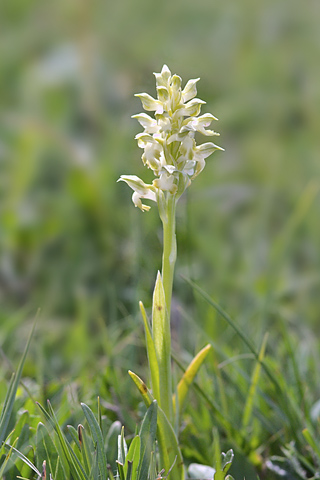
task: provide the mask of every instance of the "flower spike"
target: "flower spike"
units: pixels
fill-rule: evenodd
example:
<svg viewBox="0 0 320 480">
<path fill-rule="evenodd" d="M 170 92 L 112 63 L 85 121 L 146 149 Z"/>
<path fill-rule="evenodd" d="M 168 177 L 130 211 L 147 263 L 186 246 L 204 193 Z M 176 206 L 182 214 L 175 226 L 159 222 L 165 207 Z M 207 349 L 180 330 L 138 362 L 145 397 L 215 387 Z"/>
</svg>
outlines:
<svg viewBox="0 0 320 480">
<path fill-rule="evenodd" d="M 138 146 L 144 150 L 142 157 L 143 164 L 152 170 L 156 178 L 149 186 L 136 176 L 121 176 L 119 180 L 125 181 L 134 191 L 132 199 L 135 205 L 143 211 L 147 211 L 151 208 L 142 204 L 141 198 L 152 200 L 159 203 L 159 199 L 168 194 L 175 195 L 177 200 L 195 177 L 205 168 L 205 159 L 216 150 L 224 149 L 210 142 L 197 146 L 194 136 L 197 132 L 206 136 L 216 136 L 220 134 L 208 128 L 213 121 L 218 119 L 209 113 L 199 116 L 204 101 L 196 97 L 197 91 L 196 85 L 200 78 L 190 79 L 182 90 L 182 79 L 177 75 L 172 75 L 167 65 L 164 65 L 160 73 L 155 73 L 157 98 L 153 97 L 146 93 L 136 94 L 140 99 L 145 110 L 154 113 L 154 118 L 145 113 L 133 115 L 145 130 L 136 136 Z"/>
</svg>

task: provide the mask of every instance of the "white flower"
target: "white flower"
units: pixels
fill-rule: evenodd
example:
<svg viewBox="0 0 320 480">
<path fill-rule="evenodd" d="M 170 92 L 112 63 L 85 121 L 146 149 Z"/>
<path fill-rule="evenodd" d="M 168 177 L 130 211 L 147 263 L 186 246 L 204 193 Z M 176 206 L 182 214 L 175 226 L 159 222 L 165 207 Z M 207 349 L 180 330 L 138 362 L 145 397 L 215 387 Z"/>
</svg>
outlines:
<svg viewBox="0 0 320 480">
<path fill-rule="evenodd" d="M 190 79 L 187 83 L 185 87 L 182 92 L 182 101 L 184 102 L 188 102 L 186 101 L 190 100 L 195 97 L 197 93 L 196 84 L 200 79 L 201 78 L 196 78 L 198 79 Z"/>
<path fill-rule="evenodd" d="M 193 117 L 186 120 L 185 120 L 183 129 L 185 129 L 191 131 L 197 131 L 203 134 L 203 135 L 210 136 L 219 135 L 219 134 L 211 130 L 206 130 L 205 127 L 209 127 L 213 120 L 217 120 L 218 119 L 211 114 L 209 113 L 203 115 L 199 117 Z"/>
<path fill-rule="evenodd" d="M 192 179 L 196 177 L 203 169 L 205 165 L 205 161 L 204 159 L 211 155 L 215 150 L 223 150 L 222 148 L 216 145 L 211 142 L 208 142 L 195 147 L 194 159 L 196 162 L 196 168 L 195 172 L 192 177 Z"/>
<path fill-rule="evenodd" d="M 182 79 L 177 75 L 172 75 L 168 67 L 164 65 L 160 73 L 155 73 L 157 98 L 153 97 L 146 93 L 137 94 L 141 101 L 144 109 L 154 113 L 154 118 L 144 113 L 132 116 L 143 126 L 144 131 L 136 136 L 139 147 L 143 149 L 142 160 L 145 165 L 152 170 L 156 178 L 149 186 L 136 176 L 121 176 L 120 180 L 125 181 L 134 191 L 132 198 L 135 205 L 143 211 L 151 208 L 141 203 L 142 198 L 163 202 L 167 195 L 174 195 L 178 198 L 205 166 L 205 159 L 216 150 L 223 150 L 222 148 L 210 142 L 197 146 L 195 139 L 195 134 L 200 133 L 206 136 L 220 135 L 207 127 L 217 118 L 209 113 L 199 116 L 204 101 L 196 97 L 197 91 L 196 85 L 200 78 L 190 79 L 182 90 Z"/>
<path fill-rule="evenodd" d="M 151 134 L 158 132 L 158 125 L 157 121 L 153 119 L 148 115 L 144 113 L 140 113 L 142 114 L 134 115 L 130 118 L 136 118 L 139 122 L 144 128 L 146 133 Z"/>
<path fill-rule="evenodd" d="M 117 181 L 123 181 L 127 183 L 134 191 L 132 198 L 134 205 L 144 211 L 148 211 L 151 207 L 141 203 L 141 198 L 148 199 L 156 202 L 157 201 L 156 197 L 155 188 L 151 185 L 146 184 L 138 177 L 134 175 L 127 175 L 129 176 L 122 175 Z"/>
<path fill-rule="evenodd" d="M 170 193 L 174 194 L 177 190 L 177 185 L 173 182 L 175 182 L 175 177 L 169 173 L 163 172 L 158 179 L 153 180 L 153 185 L 163 191 L 170 191 Z"/>
<path fill-rule="evenodd" d="M 152 97 L 145 93 L 141 93 L 143 94 L 135 94 L 135 96 L 139 97 L 141 100 L 144 109 L 148 111 L 156 111 L 156 113 L 162 113 L 163 111 L 163 107 L 162 103 L 158 100 L 156 100 Z"/>
</svg>

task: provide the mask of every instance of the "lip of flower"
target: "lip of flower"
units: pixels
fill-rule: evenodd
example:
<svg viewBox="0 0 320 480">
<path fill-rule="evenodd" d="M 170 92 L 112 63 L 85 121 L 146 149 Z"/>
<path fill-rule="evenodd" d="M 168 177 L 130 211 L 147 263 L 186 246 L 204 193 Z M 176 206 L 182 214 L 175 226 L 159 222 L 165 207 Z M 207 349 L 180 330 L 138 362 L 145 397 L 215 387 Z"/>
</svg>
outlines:
<svg viewBox="0 0 320 480">
<path fill-rule="evenodd" d="M 199 132 L 204 135 L 207 136 L 219 136 L 219 133 L 216 132 L 212 130 L 206 130 L 206 127 L 209 127 L 213 120 L 218 120 L 217 118 L 212 115 L 213 114 L 208 113 L 203 115 L 199 117 L 192 117 L 185 120 L 181 129 L 181 133 L 182 132 L 186 130 L 189 131 Z"/>
<path fill-rule="evenodd" d="M 136 192 L 134 192 L 132 196 L 132 200 L 136 208 L 137 206 L 142 212 L 147 211 L 149 211 L 151 207 L 146 205 L 141 202 L 141 198 L 146 198 L 140 195 Z"/>
<path fill-rule="evenodd" d="M 175 182 L 175 177 L 167 172 L 162 172 L 164 173 L 161 173 L 160 177 L 156 179 L 153 181 L 153 185 L 163 191 L 168 191 L 173 194 L 177 191 L 177 185 L 173 182 Z"/>
</svg>

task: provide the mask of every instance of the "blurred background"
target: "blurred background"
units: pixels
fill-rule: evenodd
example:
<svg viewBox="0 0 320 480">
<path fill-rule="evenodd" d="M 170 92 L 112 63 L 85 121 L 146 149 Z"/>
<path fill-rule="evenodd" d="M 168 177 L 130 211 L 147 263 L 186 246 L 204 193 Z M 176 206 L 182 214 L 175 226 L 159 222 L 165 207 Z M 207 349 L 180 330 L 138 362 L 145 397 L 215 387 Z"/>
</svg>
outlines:
<svg viewBox="0 0 320 480">
<path fill-rule="evenodd" d="M 130 188 L 116 182 L 121 174 L 137 174 L 149 182 L 151 173 L 144 170 L 134 136 L 142 129 L 130 116 L 143 110 L 134 93 L 145 92 L 155 96 L 154 72 L 160 72 L 164 63 L 184 80 L 200 77 L 198 96 L 207 102 L 201 113 L 211 112 L 220 119 L 215 128 L 221 135 L 217 143 L 226 149 L 208 159 L 206 168 L 179 203 L 177 228 L 178 254 L 174 299 L 174 325 L 186 350 L 195 348 L 195 335 L 181 328 L 185 311 L 213 338 L 232 345 L 233 333 L 194 296 L 180 274 L 191 278 L 223 305 L 258 343 L 267 329 L 276 343 L 279 319 L 299 338 L 299 348 L 309 350 L 314 334 L 319 334 L 320 210 L 320 133 L 320 4 L 318 0 L 241 0 L 214 1 L 204 0 L 120 1 L 92 0 L 1 0 L 0 9 L 0 338 L 3 351 L 15 362 L 37 310 L 41 309 L 33 351 L 37 362 L 29 362 L 28 373 L 45 386 L 48 380 L 75 377 L 84 366 L 93 372 L 113 359 L 117 369 L 124 372 L 129 362 L 145 363 L 141 325 L 137 313 L 140 298 L 149 308 L 156 271 L 161 266 L 162 232 L 156 207 L 144 215 L 132 205 Z"/>
</svg>

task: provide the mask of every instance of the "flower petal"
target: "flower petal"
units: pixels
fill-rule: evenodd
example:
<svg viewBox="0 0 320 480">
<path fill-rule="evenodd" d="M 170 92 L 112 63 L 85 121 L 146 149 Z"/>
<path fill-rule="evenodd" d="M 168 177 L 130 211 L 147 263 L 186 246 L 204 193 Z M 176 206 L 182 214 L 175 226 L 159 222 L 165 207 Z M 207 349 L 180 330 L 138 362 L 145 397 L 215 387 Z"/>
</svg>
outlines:
<svg viewBox="0 0 320 480">
<path fill-rule="evenodd" d="M 122 181 L 126 182 L 129 186 L 131 188 L 141 196 L 139 197 L 147 198 L 156 201 L 156 197 L 153 186 L 151 185 L 145 184 L 140 178 L 135 175 L 121 175 L 118 181 Z"/>
<path fill-rule="evenodd" d="M 130 118 L 134 118 L 138 120 L 138 121 L 142 126 L 145 130 L 146 133 L 151 134 L 155 133 L 159 131 L 159 127 L 156 120 L 144 113 L 134 115 Z"/>
<path fill-rule="evenodd" d="M 197 131 L 207 136 L 219 135 L 219 134 L 211 130 L 206 130 L 205 127 L 207 127 L 211 124 L 213 120 L 218 120 L 212 114 L 208 113 L 208 114 L 201 115 L 200 117 L 191 117 L 185 120 L 184 119 L 183 125 L 184 125 L 181 130 L 186 129 L 192 131 Z"/>
<path fill-rule="evenodd" d="M 198 79 L 190 79 L 185 86 L 185 87 L 182 92 L 182 100 L 184 103 L 191 99 L 195 97 L 197 93 L 196 84 L 200 79 L 201 78 L 196 78 Z"/>
<path fill-rule="evenodd" d="M 189 135 L 187 135 L 181 143 L 179 150 L 179 151 L 182 155 L 186 157 L 186 159 L 192 160 L 193 159 L 194 151 L 196 147 L 196 144 L 194 139 Z"/>
<path fill-rule="evenodd" d="M 200 113 L 201 105 L 205 104 L 206 102 L 200 99 L 194 98 L 196 99 L 191 100 L 187 103 L 178 111 L 181 116 L 196 116 Z"/>
<path fill-rule="evenodd" d="M 157 92 L 158 98 L 161 103 L 167 102 L 169 99 L 169 93 L 167 88 L 163 86 L 158 86 L 157 88 Z"/>
<path fill-rule="evenodd" d="M 169 82 L 171 77 L 171 73 L 167 65 L 163 65 L 161 72 L 162 73 L 154 73 L 154 74 L 156 78 L 156 82 L 157 86 L 162 86 L 167 87 L 169 86 Z"/>
<path fill-rule="evenodd" d="M 135 94 L 135 96 L 139 97 L 142 103 L 144 109 L 148 111 L 155 111 L 159 113 L 162 113 L 163 109 L 161 102 L 160 102 L 148 94 L 144 93 L 140 93 L 142 94 Z"/>
<path fill-rule="evenodd" d="M 197 156 L 201 156 L 202 158 L 206 158 L 212 154 L 215 150 L 220 150 L 224 151 L 224 149 L 218 146 L 211 142 L 207 142 L 196 147 L 196 154 Z"/>
<path fill-rule="evenodd" d="M 141 148 L 145 148 L 148 144 L 154 144 L 158 143 L 154 138 L 153 136 L 145 132 L 138 134 L 135 137 L 135 138 L 138 142 L 138 146 Z"/>
</svg>

